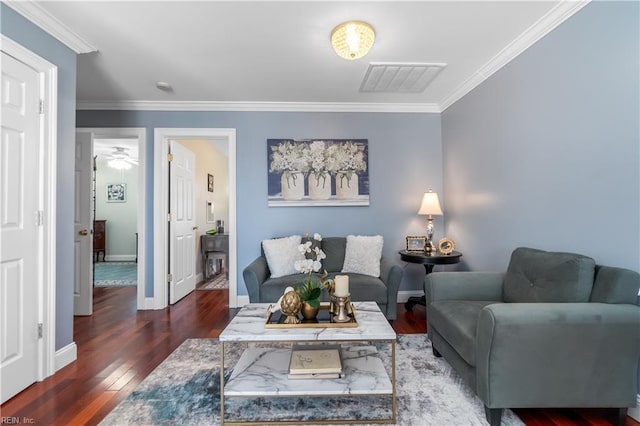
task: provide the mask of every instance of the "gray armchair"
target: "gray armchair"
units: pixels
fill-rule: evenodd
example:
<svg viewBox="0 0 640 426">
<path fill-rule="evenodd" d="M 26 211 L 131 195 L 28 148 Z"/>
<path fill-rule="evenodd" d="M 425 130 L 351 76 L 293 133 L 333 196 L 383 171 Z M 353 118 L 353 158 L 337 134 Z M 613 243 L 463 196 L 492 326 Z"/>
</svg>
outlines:
<svg viewBox="0 0 640 426">
<path fill-rule="evenodd" d="M 518 248 L 513 252 L 507 273 L 452 272 L 429 274 L 425 286 L 427 297 L 427 330 L 436 356 L 443 356 L 462 377 L 484 403 L 488 423 L 498 426 L 504 408 L 579 407 L 604 407 L 617 409 L 619 422 L 623 423 L 628 408 L 636 405 L 638 362 L 640 358 L 640 308 L 637 304 L 640 276 L 637 272 L 614 267 L 596 266 L 594 260 L 577 254 L 547 252 L 526 248 Z"/>
</svg>

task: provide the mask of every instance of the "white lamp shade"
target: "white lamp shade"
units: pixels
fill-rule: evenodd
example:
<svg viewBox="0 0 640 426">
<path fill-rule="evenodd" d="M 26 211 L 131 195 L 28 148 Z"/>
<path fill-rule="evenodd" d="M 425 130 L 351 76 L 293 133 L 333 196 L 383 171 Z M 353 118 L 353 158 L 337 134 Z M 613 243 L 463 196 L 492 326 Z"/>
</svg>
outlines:
<svg viewBox="0 0 640 426">
<path fill-rule="evenodd" d="M 429 191 L 430 192 L 425 192 L 422 201 L 418 214 L 421 215 L 441 215 L 443 214 L 438 197 L 437 193 Z"/>
</svg>

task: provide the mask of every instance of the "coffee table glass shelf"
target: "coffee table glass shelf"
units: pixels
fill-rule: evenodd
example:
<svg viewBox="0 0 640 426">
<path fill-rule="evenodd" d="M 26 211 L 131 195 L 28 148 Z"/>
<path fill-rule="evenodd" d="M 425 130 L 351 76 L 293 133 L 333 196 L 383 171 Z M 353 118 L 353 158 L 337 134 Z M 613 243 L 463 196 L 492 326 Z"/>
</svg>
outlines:
<svg viewBox="0 0 640 426">
<path fill-rule="evenodd" d="M 389 418 L 361 419 L 329 419 L 329 423 L 395 423 L 396 415 L 395 332 L 375 302 L 354 302 L 353 307 L 359 319 L 355 327 L 323 327 L 269 328 L 265 327 L 268 304 L 262 303 L 245 305 L 238 313 L 219 336 L 221 351 L 220 392 L 221 424 L 263 424 L 267 423 L 290 424 L 303 424 L 309 421 L 292 419 L 260 420 L 225 419 L 225 398 L 237 397 L 250 398 L 295 397 L 389 397 L 391 405 L 391 414 Z M 331 379 L 288 379 L 288 370 L 292 344 L 328 342 L 341 344 L 343 374 L 341 378 Z M 224 371 L 225 344 L 240 344 L 247 345 L 225 384 Z M 373 342 L 385 342 L 390 345 L 391 365 L 384 365 Z M 328 422 L 318 419 L 314 423 Z M 283 347 L 282 342 L 288 343 Z"/>
</svg>

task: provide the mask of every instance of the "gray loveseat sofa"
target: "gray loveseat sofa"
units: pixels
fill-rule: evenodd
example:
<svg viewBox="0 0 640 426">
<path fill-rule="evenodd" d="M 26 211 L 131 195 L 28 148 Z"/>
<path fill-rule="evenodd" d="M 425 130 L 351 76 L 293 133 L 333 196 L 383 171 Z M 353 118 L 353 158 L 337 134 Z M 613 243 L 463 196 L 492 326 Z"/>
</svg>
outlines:
<svg viewBox="0 0 640 426">
<path fill-rule="evenodd" d="M 320 242 L 320 246 L 327 256 L 322 262 L 324 268 L 332 279 L 336 274 L 349 275 L 349 288 L 352 301 L 375 301 L 388 320 L 396 320 L 397 302 L 397 295 L 403 272 L 399 266 L 382 257 L 380 263 L 380 278 L 356 273 L 342 273 L 346 250 L 346 237 L 326 237 Z M 272 303 L 278 301 L 287 286 L 294 287 L 302 283 L 303 274 L 296 274 L 272 278 L 264 252 L 243 270 L 243 277 L 248 291 L 250 303 L 265 302 Z M 323 291 L 322 300 L 327 301 L 327 293 Z"/>
<path fill-rule="evenodd" d="M 499 424 L 503 408 L 580 407 L 599 407 L 616 408 L 618 423 L 623 424 L 628 407 L 635 406 L 640 348 L 640 308 L 637 304 L 640 275 L 636 272 L 619 268 L 595 265 L 594 259 L 576 254 L 547 252 L 528 248 L 518 248 L 513 253 L 506 273 L 451 272 L 430 274 L 426 281 L 428 332 L 436 356 L 443 356 L 462 377 L 484 403 L 488 422 L 493 425 Z"/>
</svg>

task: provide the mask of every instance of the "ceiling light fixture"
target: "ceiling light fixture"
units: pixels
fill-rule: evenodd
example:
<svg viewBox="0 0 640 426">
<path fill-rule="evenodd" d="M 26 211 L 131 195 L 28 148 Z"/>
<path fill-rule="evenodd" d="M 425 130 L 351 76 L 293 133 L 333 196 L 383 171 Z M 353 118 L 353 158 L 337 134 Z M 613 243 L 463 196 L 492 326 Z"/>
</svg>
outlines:
<svg viewBox="0 0 640 426">
<path fill-rule="evenodd" d="M 334 28 L 331 33 L 331 43 L 336 53 L 341 57 L 348 60 L 354 60 L 362 57 L 366 55 L 374 44 L 375 38 L 375 33 L 373 27 L 368 23 L 361 21 L 349 21 L 341 24 Z"/>
<path fill-rule="evenodd" d="M 131 161 L 129 155 L 125 152 L 125 148 L 118 147 L 114 147 L 116 151 L 111 155 L 111 159 L 106 163 L 110 167 L 119 170 L 129 170 L 132 166 Z"/>
</svg>

